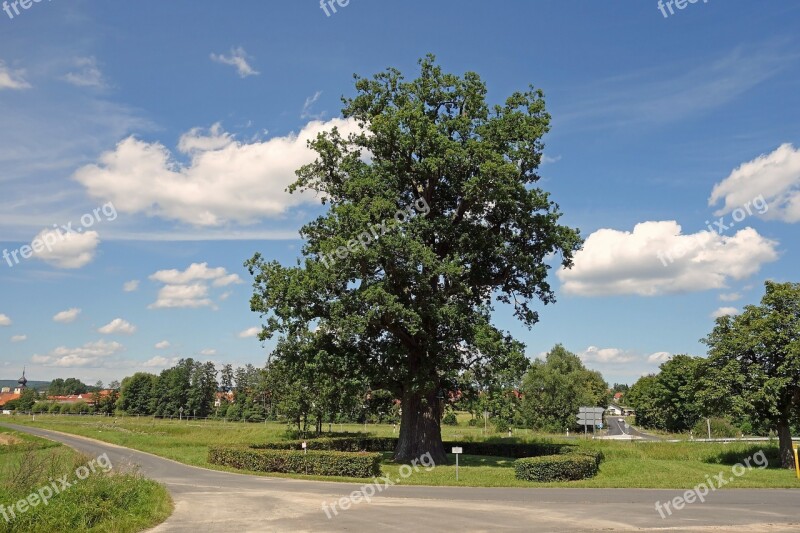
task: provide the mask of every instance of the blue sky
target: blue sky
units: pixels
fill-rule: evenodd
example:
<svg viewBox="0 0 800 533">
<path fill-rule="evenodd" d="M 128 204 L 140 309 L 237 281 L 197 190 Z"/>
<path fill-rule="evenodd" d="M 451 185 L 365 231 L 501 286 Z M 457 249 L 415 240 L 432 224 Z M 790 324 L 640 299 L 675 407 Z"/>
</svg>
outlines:
<svg viewBox="0 0 800 533">
<path fill-rule="evenodd" d="M 0 262 L 0 377 L 15 378 L 26 365 L 30 380 L 69 377 L 110 382 L 140 370 L 159 371 L 181 357 L 261 366 L 270 350 L 251 335 L 260 318 L 249 311 L 250 280 L 241 263 L 257 251 L 288 264 L 295 262 L 301 246 L 296 229 L 321 211 L 314 198 L 285 195 L 295 169 L 310 160 L 303 140 L 332 125 L 351 127 L 340 118 L 340 96 L 353 94 L 352 77 L 396 67 L 413 77 L 418 58 L 433 52 L 448 72 L 477 71 L 487 82 L 492 103 L 532 84 L 544 90 L 553 120 L 541 182 L 563 209 L 565 223 L 580 228 L 587 241 L 571 272 L 551 272 L 559 303 L 541 308 L 541 322 L 530 331 L 515 323 L 508 309 L 498 308 L 495 322 L 525 342 L 531 358 L 562 342 L 610 381 L 632 382 L 674 353 L 704 354 L 700 340 L 713 328 L 713 314 L 734 312 L 759 300 L 764 280 L 796 281 L 800 211 L 800 6 L 795 2 L 697 1 L 664 17 L 656 1 L 590 2 L 536 1 L 383 2 L 355 0 L 327 16 L 315 0 L 225 3 L 192 1 L 108 3 L 56 0 L 0 12 L 0 247 L 12 254 Z M 19 254 L 38 237 L 55 243 L 24 260 Z"/>
</svg>

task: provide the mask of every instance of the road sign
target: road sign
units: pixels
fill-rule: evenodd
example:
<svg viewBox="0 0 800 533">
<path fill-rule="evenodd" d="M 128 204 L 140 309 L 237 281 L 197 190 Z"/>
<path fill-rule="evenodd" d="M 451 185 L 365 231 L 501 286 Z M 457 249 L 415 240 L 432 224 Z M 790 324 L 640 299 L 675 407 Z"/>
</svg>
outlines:
<svg viewBox="0 0 800 533">
<path fill-rule="evenodd" d="M 605 409 L 601 407 L 580 407 L 579 410 L 579 414 L 590 413 L 601 415 L 601 417 L 605 410 Z"/>
<path fill-rule="evenodd" d="M 456 455 L 456 479 L 458 482 L 459 476 L 459 454 L 463 453 L 463 451 L 462 447 L 452 447 L 452 453 Z"/>
</svg>

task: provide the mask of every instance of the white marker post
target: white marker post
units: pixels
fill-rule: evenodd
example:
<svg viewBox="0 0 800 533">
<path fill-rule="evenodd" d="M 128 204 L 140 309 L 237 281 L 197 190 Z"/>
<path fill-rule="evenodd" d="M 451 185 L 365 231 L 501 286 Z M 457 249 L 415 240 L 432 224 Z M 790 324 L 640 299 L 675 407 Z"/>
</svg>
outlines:
<svg viewBox="0 0 800 533">
<path fill-rule="evenodd" d="M 456 479 L 458 482 L 459 478 L 459 454 L 463 453 L 463 451 L 462 447 L 453 447 L 451 453 L 455 454 L 456 456 Z"/>
<path fill-rule="evenodd" d="M 301 445 L 302 448 L 305 454 L 307 454 L 307 444 L 304 440 Z"/>
</svg>

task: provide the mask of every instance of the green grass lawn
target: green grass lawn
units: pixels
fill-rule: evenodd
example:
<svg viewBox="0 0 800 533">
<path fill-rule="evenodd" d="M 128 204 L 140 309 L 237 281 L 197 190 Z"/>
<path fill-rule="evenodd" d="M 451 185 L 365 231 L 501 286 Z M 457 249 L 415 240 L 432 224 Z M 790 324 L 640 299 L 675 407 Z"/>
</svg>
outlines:
<svg viewBox="0 0 800 533">
<path fill-rule="evenodd" d="M 86 457 L 62 445 L 0 427 L 0 505 L 4 506 L 0 515 L 0 533 L 12 532 L 47 533 L 58 531 L 127 533 L 147 529 L 165 520 L 172 513 L 172 500 L 164 487 L 133 472 L 122 473 L 114 471 L 113 466 L 103 461 L 91 463 L 95 458 Z M 51 482 L 65 476 L 70 486 L 66 488 L 59 482 L 54 491 Z M 32 503 L 21 509 L 18 502 L 24 499 Z M 91 465 L 95 467 L 95 472 L 77 470 Z M 45 505 L 43 497 L 49 499 Z"/>
<path fill-rule="evenodd" d="M 545 438 L 550 440 L 577 443 L 581 446 L 602 451 L 606 458 L 595 478 L 580 481 L 542 484 L 517 480 L 514 475 L 513 459 L 500 457 L 460 456 L 459 482 L 455 480 L 455 456 L 449 455 L 450 465 L 439 465 L 428 473 L 422 468 L 397 484 L 502 487 L 585 487 L 690 488 L 721 472 L 730 478 L 732 462 L 721 464 L 727 454 L 732 454 L 741 460 L 762 448 L 775 454 L 776 445 L 769 443 L 712 443 L 680 442 L 676 443 L 592 440 L 564 440 L 562 436 L 531 433 L 517 430 L 514 438 L 525 442 Z M 37 415 L 35 423 L 28 417 L 4 418 L 0 420 L 23 424 L 85 436 L 155 454 L 187 464 L 221 470 L 231 470 L 207 463 L 208 446 L 226 444 L 249 444 L 286 439 L 286 425 L 277 423 L 251 424 L 214 421 L 174 421 L 130 418 L 67 417 L 52 415 Z M 792 471 L 776 468 L 754 468 L 722 488 L 800 488 L 800 482 Z M 482 428 L 459 426 L 443 426 L 443 440 L 478 440 L 483 439 Z M 393 480 L 400 478 L 400 466 L 392 462 L 388 452 L 382 465 L 383 472 Z M 366 428 L 369 433 L 380 436 L 393 436 L 395 429 L 390 425 L 370 425 Z M 268 474 L 272 476 L 340 481 L 365 482 L 360 479 Z M 337 425 L 333 427 L 334 433 L 364 431 L 364 425 Z"/>
</svg>

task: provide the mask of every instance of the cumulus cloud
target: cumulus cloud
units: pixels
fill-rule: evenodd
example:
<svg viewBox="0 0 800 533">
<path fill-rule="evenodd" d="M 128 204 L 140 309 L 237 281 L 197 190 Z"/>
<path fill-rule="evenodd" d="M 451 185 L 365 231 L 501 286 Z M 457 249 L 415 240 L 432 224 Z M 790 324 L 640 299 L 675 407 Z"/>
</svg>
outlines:
<svg viewBox="0 0 800 533">
<path fill-rule="evenodd" d="M 0 314 L 0 326 L 4 327 L 6 326 L 10 326 L 12 323 L 11 319 L 6 315 L 4 314 Z"/>
<path fill-rule="evenodd" d="M 560 268 L 557 274 L 566 293 L 584 296 L 631 294 L 647 296 L 725 288 L 729 279 L 740 280 L 757 273 L 762 265 L 778 259 L 777 242 L 764 238 L 753 228 L 745 228 L 730 236 L 724 236 L 712 231 L 701 231 L 695 234 L 683 235 L 677 221 L 651 221 L 637 224 L 632 232 L 609 229 L 598 229 L 586 239 L 583 249 L 576 253 L 572 270 Z"/>
<path fill-rule="evenodd" d="M 594 346 L 589 346 L 587 349 L 577 354 L 583 362 L 590 362 L 608 364 L 617 364 L 630 362 L 635 360 L 635 355 L 617 348 L 601 348 Z"/>
<path fill-rule="evenodd" d="M 12 343 L 16 343 L 23 342 L 27 340 L 27 335 L 15 335 L 11 337 L 11 341 Z"/>
<path fill-rule="evenodd" d="M 714 186 L 708 203 L 711 207 L 723 200 L 723 206 L 714 214 L 718 216 L 730 213 L 759 197 L 763 197 L 768 204 L 768 208 L 757 215 L 767 220 L 779 220 L 790 223 L 800 222 L 800 148 L 794 148 L 791 143 L 782 145 L 770 154 L 764 154 L 738 167 L 726 178 Z"/>
<path fill-rule="evenodd" d="M 209 307 L 213 307 L 213 302 L 208 296 L 208 286 L 201 284 L 194 284 L 190 285 L 166 285 L 159 290 L 157 301 L 149 306 L 150 309 L 169 308 L 188 308 Z"/>
<path fill-rule="evenodd" d="M 75 321 L 80 313 L 81 313 L 81 309 L 77 308 L 72 308 L 67 310 L 60 312 L 53 316 L 53 321 L 60 323 L 70 323 Z"/>
<path fill-rule="evenodd" d="M 173 366 L 178 362 L 178 358 L 167 358 L 160 356 L 155 356 L 142 364 L 143 367 L 150 368 L 167 368 Z"/>
<path fill-rule="evenodd" d="M 65 232 L 59 229 L 45 229 L 34 238 L 31 245 L 35 249 L 32 256 L 58 268 L 69 269 L 75 269 L 83 267 L 94 259 L 97 247 L 100 242 L 99 235 L 96 231 L 89 231 L 84 233 L 72 232 Z M 40 245 L 34 247 L 38 240 Z"/>
<path fill-rule="evenodd" d="M 732 315 L 736 315 L 740 313 L 738 309 L 734 307 L 721 307 L 712 312 L 710 316 L 715 319 L 723 316 Z"/>
<path fill-rule="evenodd" d="M 207 263 L 193 263 L 185 270 L 181 271 L 176 269 L 162 270 L 151 275 L 149 279 L 165 284 L 160 290 L 157 301 L 149 308 L 213 307 L 213 303 L 209 295 L 209 284 L 216 288 L 243 283 L 240 277 L 236 274 L 229 274 L 224 267 L 210 268 Z"/>
<path fill-rule="evenodd" d="M 0 90 L 6 89 L 17 90 L 29 89 L 31 86 L 24 78 L 25 73 L 24 70 L 13 70 L 8 67 L 3 60 L 0 60 Z"/>
<path fill-rule="evenodd" d="M 169 341 L 164 340 L 157 343 L 153 346 L 157 349 L 166 349 L 170 347 L 171 345 Z"/>
<path fill-rule="evenodd" d="M 217 350 L 213 349 L 205 349 L 201 351 L 200 350 L 200 355 L 205 356 L 213 356 L 217 354 Z"/>
<path fill-rule="evenodd" d="M 243 331 L 238 334 L 239 338 L 248 338 L 255 337 L 261 332 L 261 328 L 257 327 L 252 327 Z"/>
<path fill-rule="evenodd" d="M 128 281 L 123 284 L 123 290 L 126 292 L 133 292 L 137 290 L 139 286 L 140 282 L 139 280 L 130 280 L 132 281 Z"/>
<path fill-rule="evenodd" d="M 94 57 L 79 57 L 74 60 L 74 65 L 77 70 L 67 73 L 63 79 L 73 85 L 80 87 L 90 87 L 102 89 L 106 87 L 106 83 Z"/>
<path fill-rule="evenodd" d="M 241 78 L 260 74 L 247 62 L 248 55 L 242 46 L 236 48 L 232 48 L 230 57 L 223 54 L 210 53 L 211 60 L 218 63 L 234 66 Z"/>
<path fill-rule="evenodd" d="M 135 333 L 137 328 L 128 322 L 120 318 L 116 318 L 104 326 L 98 329 L 99 333 L 110 335 L 111 334 L 124 334 L 129 335 Z"/>
<path fill-rule="evenodd" d="M 175 159 L 170 151 L 160 143 L 150 143 L 131 137 L 120 142 L 115 149 L 102 154 L 97 163 L 81 167 L 72 175 L 93 197 L 112 201 L 119 212 L 140 213 L 202 227 L 222 226 L 229 223 L 250 224 L 266 218 L 280 218 L 290 207 L 319 201 L 311 192 L 288 194 L 285 190 L 296 178 L 294 170 L 315 160 L 316 154 L 307 147 L 307 142 L 322 132 L 338 127 L 343 136 L 359 130 L 354 120 L 333 119 L 327 122 L 311 121 L 299 133 L 265 140 L 239 141 L 216 125 L 207 131 L 193 129 L 181 137 L 178 150 L 190 157 L 187 165 Z"/>
<path fill-rule="evenodd" d="M 669 360 L 672 356 L 672 354 L 668 352 L 665 352 L 656 352 L 651 354 L 647 357 L 647 361 L 650 363 L 660 364 L 665 362 Z"/>
<path fill-rule="evenodd" d="M 46 366 L 63 367 L 96 367 L 100 366 L 111 356 L 116 354 L 124 349 L 124 346 L 116 342 L 97 341 L 85 344 L 83 346 L 75 348 L 59 347 L 47 354 L 43 355 L 34 355 L 31 360 L 35 363 Z"/>
</svg>

